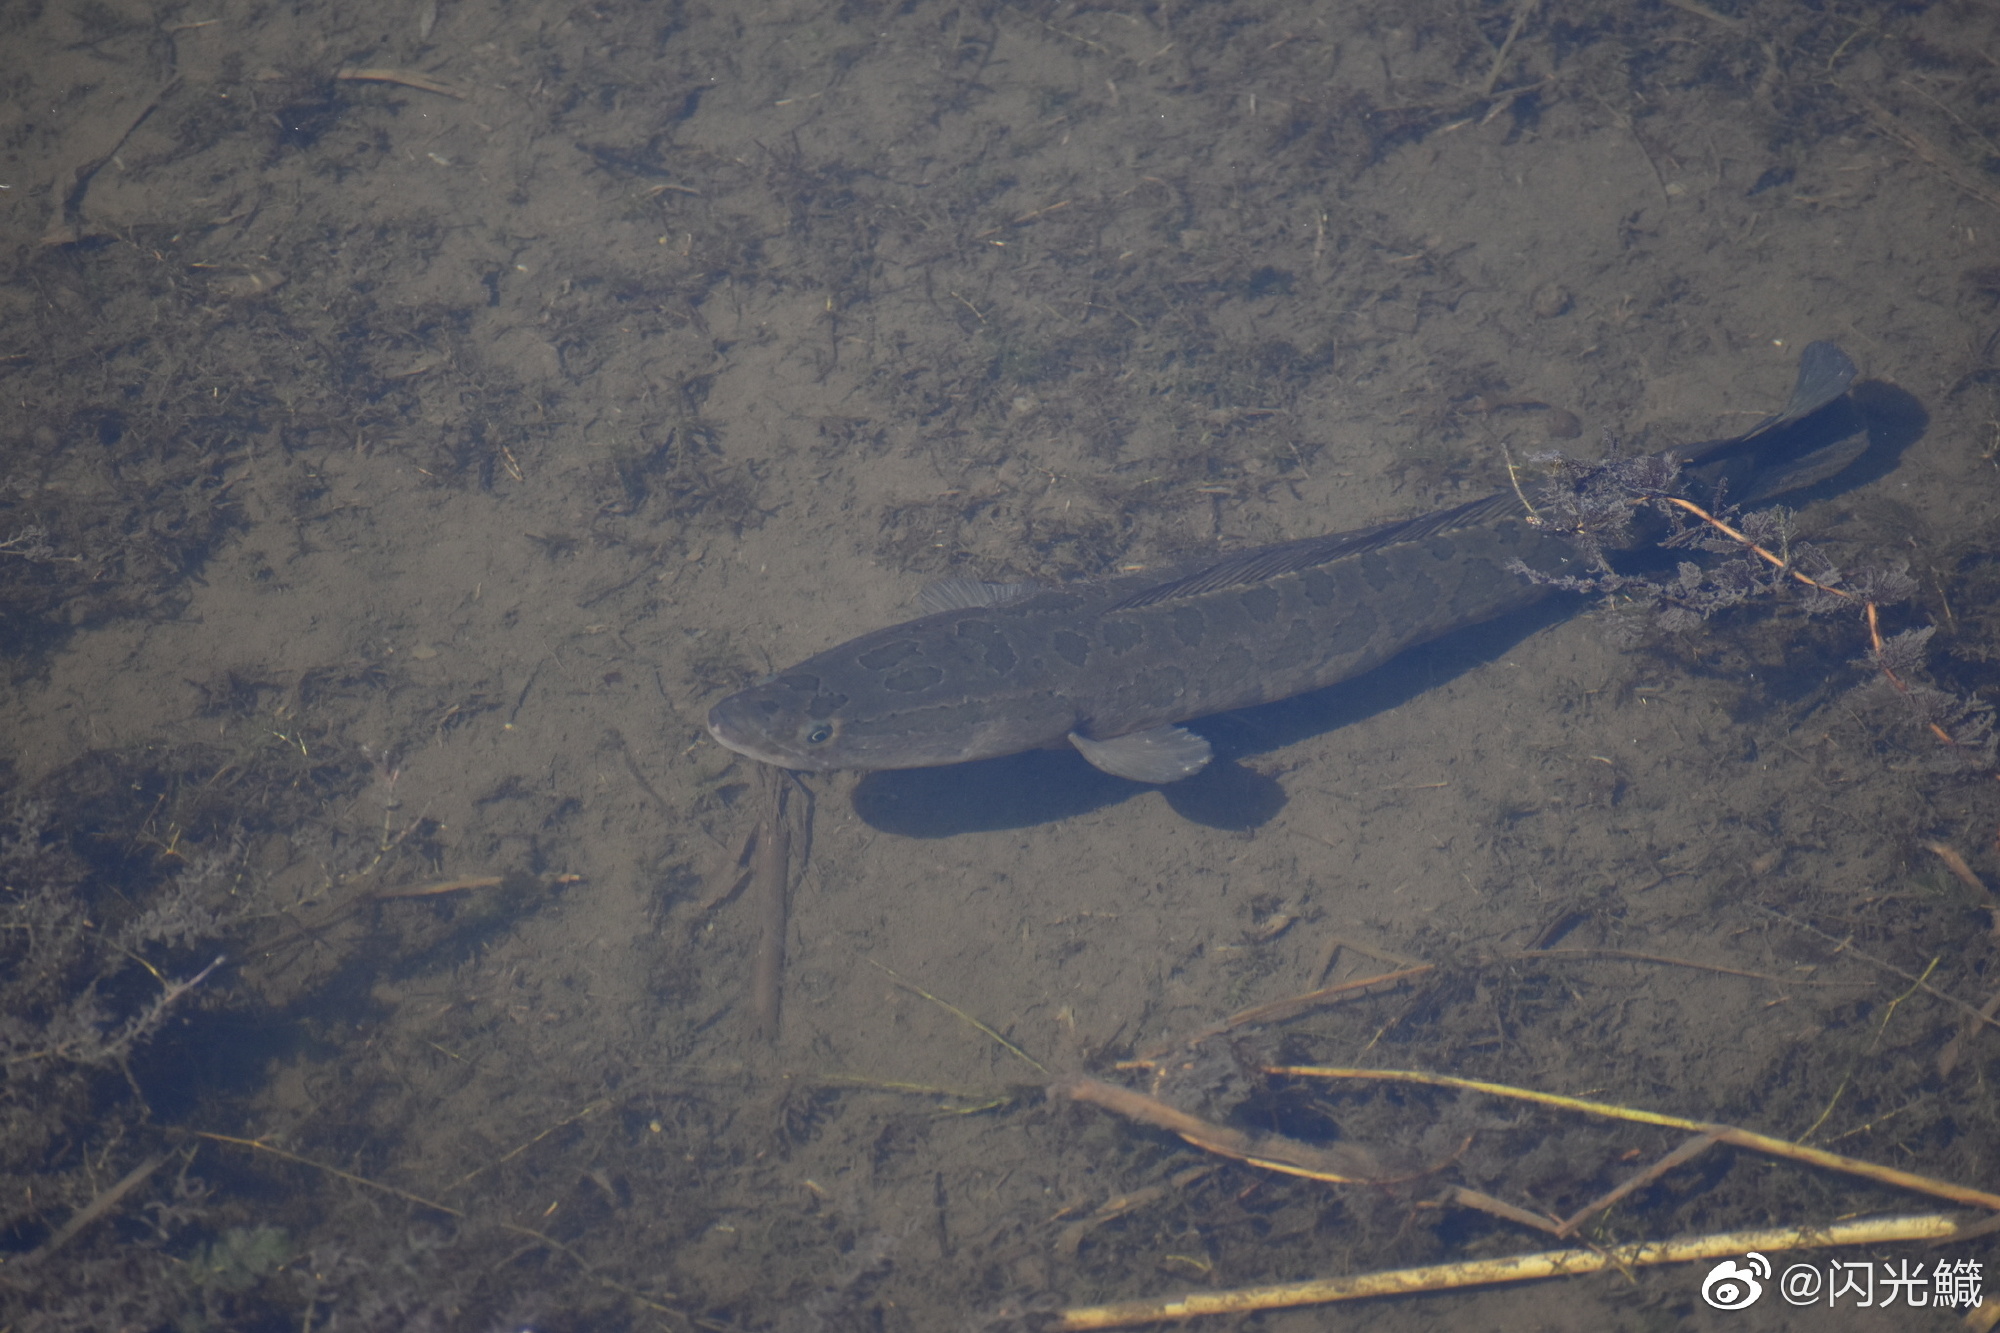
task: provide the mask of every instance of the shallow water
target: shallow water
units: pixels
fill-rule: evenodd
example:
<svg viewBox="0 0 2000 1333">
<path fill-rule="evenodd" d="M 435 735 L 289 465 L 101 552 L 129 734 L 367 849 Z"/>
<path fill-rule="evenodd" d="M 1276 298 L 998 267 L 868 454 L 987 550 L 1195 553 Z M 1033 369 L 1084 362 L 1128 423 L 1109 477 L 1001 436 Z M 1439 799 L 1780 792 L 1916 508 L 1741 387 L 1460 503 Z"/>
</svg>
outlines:
<svg viewBox="0 0 2000 1333">
<path fill-rule="evenodd" d="M 1866 686 L 1866 628 L 1773 603 L 1628 651 L 1607 644 L 1602 615 L 1544 607 L 1426 648 L 1332 692 L 1214 724 L 1226 765 L 1181 789 L 1136 788 L 1053 752 L 935 772 L 818 779 L 790 902 L 779 1038 L 755 1035 L 760 907 L 735 885 L 759 810 L 748 768 L 702 735 L 705 708 L 749 678 L 901 617 L 940 574 L 1061 579 L 1414 514 L 1504 485 L 1504 456 L 1728 436 L 1781 405 L 1801 346 L 1828 337 L 1929 414 L 1892 469 L 1805 507 L 1801 526 L 1845 562 L 1908 560 L 1920 592 L 1884 626 L 1937 625 L 1925 668 L 1954 693 L 1991 697 L 1996 470 L 1995 21 L 1984 7 L 1348 8 L 1279 4 L 1166 8 L 249 5 L 171 16 L 113 5 L 0 19 L 10 66 L 0 378 L 23 411 L 4 427 L 0 537 L 38 526 L 48 545 L 3 566 L 12 793 L 51 802 L 49 896 L 12 965 L 19 1109 L 4 1243 L 31 1252 L 154 1155 L 165 1161 L 43 1257 L 6 1301 L 55 1327 L 130 1327 L 935 1329 L 1061 1305 L 1547 1249 L 1547 1235 L 1436 1201 L 1453 1184 L 1565 1216 L 1680 1141 L 1441 1093 L 1327 1092 L 1257 1077 L 1266 1057 L 1430 1069 L 1717 1120 L 1992 1189 L 1994 1033 L 1952 1044 L 1973 1007 L 1999 985 L 1982 900 L 1923 844 L 1950 845 L 1994 883 L 2000 789 Z M 1261 1029 L 1168 1090 L 1192 1110 L 1437 1168 L 1393 1185 L 1333 1186 L 1257 1171 L 1037 1090 L 1118 1061 L 1314 985 L 1425 963 L 1413 984 Z M 1691 1266 L 1269 1318 L 1271 1327 L 1786 1325 L 1781 1308 L 1711 1314 Z M 1598 1243 L 1932 1208 L 1924 1199 L 1715 1149 L 1585 1230 Z M 221 952 L 231 957 L 115 1060 L 33 1026 L 96 979 L 122 1022 Z M 188 931 L 139 929 L 157 902 L 182 904 Z M 92 923 L 51 963 L 62 904 Z"/>
</svg>

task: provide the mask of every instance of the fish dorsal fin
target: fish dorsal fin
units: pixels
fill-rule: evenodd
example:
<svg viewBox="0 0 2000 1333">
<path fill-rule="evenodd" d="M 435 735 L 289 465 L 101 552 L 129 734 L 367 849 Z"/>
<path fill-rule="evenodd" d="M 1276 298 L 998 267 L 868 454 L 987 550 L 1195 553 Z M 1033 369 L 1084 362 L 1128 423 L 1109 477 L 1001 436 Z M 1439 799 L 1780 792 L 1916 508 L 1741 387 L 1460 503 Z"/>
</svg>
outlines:
<svg viewBox="0 0 2000 1333">
<path fill-rule="evenodd" d="M 1454 508 L 1357 531 L 1303 539 L 1230 556 L 1187 575 L 1141 590 L 1107 609 L 1112 612 L 1142 608 L 1181 598 L 1261 583 L 1272 578 L 1313 568 L 1338 559 L 1397 544 L 1416 541 L 1523 512 L 1519 498 L 1511 492 L 1501 492 Z"/>
<path fill-rule="evenodd" d="M 1035 584 L 986 582 L 962 577 L 952 577 L 933 582 L 920 591 L 917 601 L 919 609 L 926 615 L 969 608 L 1002 606 L 1025 598 L 1040 590 Z"/>
</svg>

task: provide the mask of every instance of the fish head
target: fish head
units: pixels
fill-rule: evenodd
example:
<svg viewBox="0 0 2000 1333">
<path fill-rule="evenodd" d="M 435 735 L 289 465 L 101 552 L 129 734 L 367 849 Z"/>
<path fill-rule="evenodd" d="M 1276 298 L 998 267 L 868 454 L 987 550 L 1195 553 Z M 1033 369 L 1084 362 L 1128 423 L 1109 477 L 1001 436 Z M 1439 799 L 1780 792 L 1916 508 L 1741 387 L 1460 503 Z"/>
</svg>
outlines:
<svg viewBox="0 0 2000 1333">
<path fill-rule="evenodd" d="M 722 746 L 760 761 L 790 769 L 870 771 L 932 767 L 1013 754 L 1058 743 L 1077 725 L 1075 705 L 1062 690 L 1053 689 L 1020 637 L 999 620 L 1007 611 L 975 606 L 942 612 L 867 634 L 804 661 L 717 703 L 709 713 L 708 731 Z"/>
<path fill-rule="evenodd" d="M 847 681 L 848 688 L 808 670 L 796 669 L 722 699 L 708 714 L 708 731 L 724 747 L 767 764 L 802 771 L 896 769 L 945 765 L 1021 747 L 992 748 L 991 727 L 969 726 L 938 713 L 957 713 L 956 709 L 939 710 L 934 700 L 885 698 L 865 681 Z"/>
<path fill-rule="evenodd" d="M 1045 689 L 1014 689 L 994 665 L 1014 663 L 976 626 L 977 612 L 936 617 L 864 636 L 719 701 L 708 714 L 708 731 L 724 747 L 759 761 L 788 769 L 869 771 L 940 766 L 1010 754 L 1062 741 L 1075 722 L 1068 705 Z"/>
<path fill-rule="evenodd" d="M 789 672 L 729 696 L 710 709 L 707 728 L 714 739 L 728 749 L 762 762 L 789 769 L 815 771 L 842 767 L 844 710 L 850 699 L 843 693 L 825 688 L 818 677 L 805 672 Z"/>
</svg>

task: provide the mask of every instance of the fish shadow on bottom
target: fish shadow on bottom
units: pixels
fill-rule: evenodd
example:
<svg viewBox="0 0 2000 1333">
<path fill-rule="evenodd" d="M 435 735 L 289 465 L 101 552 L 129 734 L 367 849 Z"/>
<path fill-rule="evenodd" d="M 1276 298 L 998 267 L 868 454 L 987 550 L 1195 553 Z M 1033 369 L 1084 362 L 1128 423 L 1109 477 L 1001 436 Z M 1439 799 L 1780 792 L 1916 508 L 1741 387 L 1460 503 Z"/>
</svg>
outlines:
<svg viewBox="0 0 2000 1333">
<path fill-rule="evenodd" d="M 938 838 L 969 832 L 1023 828 L 1062 820 L 1155 792 L 1189 822 L 1228 831 L 1249 831 L 1270 822 L 1289 800 L 1279 780 L 1240 762 L 1400 707 L 1413 698 L 1504 655 L 1524 639 L 1573 616 L 1585 599 L 1560 595 L 1511 614 L 1458 631 L 1405 652 L 1375 670 L 1318 691 L 1185 724 L 1214 745 L 1215 760 L 1198 775 L 1165 787 L 1118 778 L 1094 768 L 1068 746 L 937 768 L 873 771 L 857 782 L 852 799 L 857 815 L 874 829 L 907 837 Z"/>
</svg>

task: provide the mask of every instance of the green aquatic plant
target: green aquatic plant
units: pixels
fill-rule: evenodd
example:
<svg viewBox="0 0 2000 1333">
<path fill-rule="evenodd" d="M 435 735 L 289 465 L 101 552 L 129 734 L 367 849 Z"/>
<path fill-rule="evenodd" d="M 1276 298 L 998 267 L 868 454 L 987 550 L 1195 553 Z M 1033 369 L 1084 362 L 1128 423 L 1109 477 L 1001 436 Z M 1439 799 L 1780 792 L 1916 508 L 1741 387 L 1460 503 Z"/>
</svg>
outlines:
<svg viewBox="0 0 2000 1333">
<path fill-rule="evenodd" d="M 205 1293 L 217 1292 L 235 1295 L 249 1291 L 281 1267 L 291 1255 L 291 1246 L 284 1229 L 268 1226 L 229 1228 L 215 1240 L 198 1248 L 186 1265 L 186 1276 L 195 1287 Z"/>
</svg>

